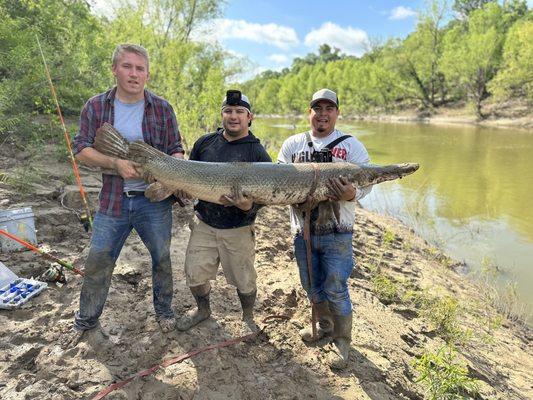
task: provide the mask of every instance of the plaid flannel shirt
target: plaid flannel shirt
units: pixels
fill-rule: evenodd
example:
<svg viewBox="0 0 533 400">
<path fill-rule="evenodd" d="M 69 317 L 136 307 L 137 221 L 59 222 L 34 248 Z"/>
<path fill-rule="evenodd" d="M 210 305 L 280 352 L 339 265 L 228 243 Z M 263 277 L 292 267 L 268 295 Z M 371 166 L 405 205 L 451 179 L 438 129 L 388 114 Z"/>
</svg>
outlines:
<svg viewBox="0 0 533 400">
<path fill-rule="evenodd" d="M 144 93 L 145 103 L 144 115 L 142 123 L 142 129 L 144 142 L 167 154 L 183 153 L 178 125 L 174 112 L 170 104 L 162 98 L 157 96 L 146 89 Z M 114 102 L 116 91 L 116 86 L 108 91 L 93 97 L 87 101 L 81 112 L 78 132 L 73 141 L 75 155 L 87 147 L 93 147 L 96 131 L 100 127 L 106 122 L 114 124 Z M 107 215 L 120 216 L 123 193 L 124 183 L 123 178 L 117 175 L 102 174 L 103 183 L 99 198 L 99 211 Z"/>
</svg>

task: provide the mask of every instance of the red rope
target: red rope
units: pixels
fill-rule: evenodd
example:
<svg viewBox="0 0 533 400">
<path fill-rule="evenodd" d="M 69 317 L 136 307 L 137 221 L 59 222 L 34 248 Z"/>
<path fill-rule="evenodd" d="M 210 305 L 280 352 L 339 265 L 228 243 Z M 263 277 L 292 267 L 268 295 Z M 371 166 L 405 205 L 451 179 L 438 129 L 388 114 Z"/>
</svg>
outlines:
<svg viewBox="0 0 533 400">
<path fill-rule="evenodd" d="M 99 400 L 104 398 L 108 394 L 115 390 L 121 388 L 136 378 L 143 377 L 153 374 L 160 368 L 164 368 L 195 356 L 206 351 L 230 346 L 242 342 L 246 341 L 255 337 L 262 333 L 265 329 L 267 325 L 266 324 L 263 328 L 256 332 L 229 340 L 209 345 L 180 355 L 163 360 L 162 362 L 147 369 L 139 372 L 124 380 L 114 383 L 97 393 L 91 400 Z M 282 319 L 286 320 L 291 319 L 287 316 L 283 315 L 272 315 L 263 319 L 263 324 L 273 319 Z"/>
<path fill-rule="evenodd" d="M 313 182 L 307 198 L 307 206 L 305 210 L 304 226 L 304 230 L 303 234 L 306 247 L 306 260 L 310 291 L 312 292 L 313 287 L 312 260 L 312 251 L 310 218 L 312 208 L 311 207 L 312 196 L 314 193 L 317 187 L 319 179 L 319 170 L 316 164 L 312 164 L 314 173 Z M 310 303 L 311 301 L 312 321 L 312 335 L 314 341 L 317 337 L 317 330 L 316 326 L 317 318 L 315 305 L 311 296 Z"/>
</svg>

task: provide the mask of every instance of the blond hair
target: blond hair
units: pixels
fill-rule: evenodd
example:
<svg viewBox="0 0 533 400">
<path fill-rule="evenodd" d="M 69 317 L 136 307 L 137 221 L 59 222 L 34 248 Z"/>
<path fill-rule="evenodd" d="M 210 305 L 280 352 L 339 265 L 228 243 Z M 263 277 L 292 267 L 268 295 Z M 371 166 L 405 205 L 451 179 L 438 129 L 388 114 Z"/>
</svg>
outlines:
<svg viewBox="0 0 533 400">
<path fill-rule="evenodd" d="M 142 46 L 134 44 L 129 44 L 119 44 L 115 49 L 112 56 L 112 66 L 115 67 L 121 55 L 126 52 L 130 53 L 134 53 L 142 57 L 146 60 L 147 66 L 147 70 L 149 70 L 149 59 L 147 50 Z"/>
</svg>

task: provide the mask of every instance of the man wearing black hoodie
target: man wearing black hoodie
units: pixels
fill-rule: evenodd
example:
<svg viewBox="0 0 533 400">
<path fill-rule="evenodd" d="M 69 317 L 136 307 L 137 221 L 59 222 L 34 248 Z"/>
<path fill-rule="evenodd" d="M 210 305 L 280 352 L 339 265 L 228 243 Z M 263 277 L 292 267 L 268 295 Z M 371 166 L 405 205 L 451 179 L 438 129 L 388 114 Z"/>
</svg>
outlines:
<svg viewBox="0 0 533 400">
<path fill-rule="evenodd" d="M 255 242 L 254 223 L 259 206 L 251 199 L 244 196 L 240 188 L 234 187 L 232 193 L 221 197 L 220 201 L 223 205 L 199 200 L 195 206 L 195 217 L 190 226 L 191 232 L 185 259 L 185 270 L 187 283 L 197 303 L 197 308 L 188 312 L 176 325 L 179 330 L 187 330 L 209 317 L 211 313 L 209 297 L 211 288 L 210 280 L 215 280 L 219 264 L 222 266 L 228 284 L 235 286 L 242 306 L 243 320 L 250 329 L 257 329 L 253 319 L 253 308 L 257 294 L 256 273 L 254 268 L 255 252 Z M 223 102 L 221 111 L 223 128 L 219 128 L 216 132 L 205 135 L 195 142 L 189 160 L 209 162 L 271 162 L 270 156 L 249 129 L 253 116 L 248 98 L 239 91 L 229 89 Z"/>
</svg>

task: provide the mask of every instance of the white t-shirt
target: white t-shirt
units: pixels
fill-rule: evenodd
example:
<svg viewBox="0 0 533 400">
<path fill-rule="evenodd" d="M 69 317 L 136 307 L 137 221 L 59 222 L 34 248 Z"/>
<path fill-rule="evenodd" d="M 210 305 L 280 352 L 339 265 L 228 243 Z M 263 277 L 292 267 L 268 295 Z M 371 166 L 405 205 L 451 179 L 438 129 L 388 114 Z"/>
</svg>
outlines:
<svg viewBox="0 0 533 400">
<path fill-rule="evenodd" d="M 345 134 L 338 130 L 334 130 L 331 134 L 323 138 L 315 138 L 309 130 L 309 135 L 313 145 L 312 149 L 308 144 L 307 136 L 305 132 L 291 136 L 285 140 L 278 155 L 278 162 L 283 163 L 310 162 L 312 152 L 321 150 L 330 143 L 339 138 Z M 317 224 L 316 216 L 311 215 L 311 230 L 312 234 L 347 233 L 353 232 L 353 226 L 355 218 L 355 205 L 354 201 L 339 201 L 339 222 L 336 218 L 330 219 L 326 224 Z M 368 153 L 362 143 L 352 136 L 335 145 L 332 150 L 333 162 L 348 162 L 360 164 L 367 164 L 370 160 Z M 303 232 L 303 213 L 290 206 L 291 224 L 291 229 L 292 233 L 297 234 Z M 364 197 L 371 191 L 371 187 L 357 188 L 356 199 L 358 200 Z M 330 205 L 322 203 L 318 207 L 325 207 Z M 313 212 L 317 213 L 318 209 Z"/>
</svg>

